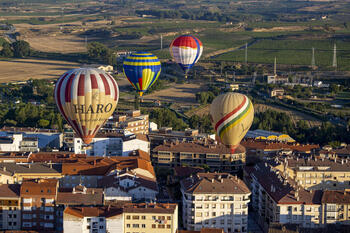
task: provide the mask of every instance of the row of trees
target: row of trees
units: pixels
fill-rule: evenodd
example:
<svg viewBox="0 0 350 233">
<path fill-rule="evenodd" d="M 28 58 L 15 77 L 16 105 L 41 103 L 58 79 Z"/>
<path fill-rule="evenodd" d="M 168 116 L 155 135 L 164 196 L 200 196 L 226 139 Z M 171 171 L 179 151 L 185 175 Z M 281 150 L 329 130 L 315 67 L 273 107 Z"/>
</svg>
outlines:
<svg viewBox="0 0 350 233">
<path fill-rule="evenodd" d="M 272 131 L 282 132 L 288 134 L 292 137 L 297 141 L 302 142 L 315 143 L 323 145 L 329 144 L 333 145 L 337 145 L 343 142 L 350 143 L 350 133 L 347 129 L 342 127 L 338 127 L 334 125 L 329 122 L 324 122 L 318 127 L 310 127 L 306 121 L 301 120 L 294 124 L 290 118 L 286 113 L 279 112 L 271 110 L 268 110 L 264 112 L 256 113 L 251 129 L 262 129 Z"/>
<path fill-rule="evenodd" d="M 10 58 L 11 57 L 22 58 L 30 55 L 31 51 L 29 43 L 25 41 L 19 40 L 21 41 L 17 41 L 11 44 L 9 42 L 5 41 L 2 43 L 2 49 L 0 53 L 2 57 Z"/>
<path fill-rule="evenodd" d="M 197 10 L 186 11 L 188 10 L 137 10 L 136 13 L 140 15 L 151 15 L 156 17 L 160 19 L 169 18 L 173 19 L 178 18 L 194 20 L 206 20 L 213 21 L 228 22 L 237 21 L 237 18 L 236 18 L 232 15 L 220 12 L 214 12 L 201 10 L 195 11 Z"/>
</svg>

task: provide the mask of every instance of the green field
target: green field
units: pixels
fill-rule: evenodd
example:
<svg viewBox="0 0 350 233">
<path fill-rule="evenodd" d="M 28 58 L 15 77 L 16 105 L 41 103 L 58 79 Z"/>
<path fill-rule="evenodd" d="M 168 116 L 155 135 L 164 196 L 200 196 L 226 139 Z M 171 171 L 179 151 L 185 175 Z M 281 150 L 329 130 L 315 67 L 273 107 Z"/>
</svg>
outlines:
<svg viewBox="0 0 350 233">
<path fill-rule="evenodd" d="M 315 60 L 316 66 L 327 68 L 332 67 L 333 53 L 333 47 L 335 42 L 337 46 L 337 61 L 339 70 L 350 70 L 350 43 L 346 41 L 338 40 L 281 40 L 263 39 L 248 48 L 248 62 L 257 63 L 273 63 L 276 56 L 278 64 L 305 65 L 307 66 L 311 65 L 312 53 L 312 48 L 315 47 Z M 233 52 L 224 54 L 216 58 L 219 60 L 238 61 L 242 62 L 245 58 L 245 50 L 239 50 Z"/>
</svg>

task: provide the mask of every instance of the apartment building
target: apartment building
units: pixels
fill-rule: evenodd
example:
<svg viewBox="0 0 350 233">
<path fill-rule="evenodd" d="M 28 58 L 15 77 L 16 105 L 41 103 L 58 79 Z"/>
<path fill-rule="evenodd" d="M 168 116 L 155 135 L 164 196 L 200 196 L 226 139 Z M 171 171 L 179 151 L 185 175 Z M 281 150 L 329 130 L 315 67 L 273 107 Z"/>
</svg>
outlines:
<svg viewBox="0 0 350 233">
<path fill-rule="evenodd" d="M 203 141 L 187 142 L 165 143 L 154 148 L 152 152 L 152 163 L 156 166 L 170 167 L 183 166 L 185 165 L 193 167 L 199 166 L 208 165 L 212 171 L 221 171 L 236 172 L 243 168 L 246 159 L 245 148 L 240 145 L 232 155 L 230 149 L 221 144 L 217 144 L 208 140 Z"/>
<path fill-rule="evenodd" d="M 168 233 L 176 233 L 178 226 L 178 208 L 177 204 L 169 203 L 128 203 L 123 206 L 124 224 L 124 233 L 142 232 L 149 233 L 147 232 Z"/>
<path fill-rule="evenodd" d="M 118 207 L 110 206 L 101 206 L 99 207 L 68 207 L 64 210 L 63 219 L 63 231 L 66 233 L 95 233 L 118 232 L 123 232 L 123 212 L 122 208 Z"/>
<path fill-rule="evenodd" d="M 288 223 L 300 225 L 305 228 L 314 228 L 321 227 L 321 215 L 322 211 L 321 207 L 322 191 L 308 191 L 298 186 L 293 180 L 283 177 L 279 171 L 266 163 L 259 163 L 253 168 L 246 168 L 245 171 L 251 178 L 252 202 L 252 206 L 260 218 L 260 223 L 277 223 L 286 224 Z"/>
<path fill-rule="evenodd" d="M 322 224 L 334 224 L 338 223 L 345 225 L 350 225 L 350 190 L 340 191 L 338 191 L 340 190 L 334 191 L 327 190 L 323 192 L 322 201 L 322 212 L 324 213 L 322 219 Z"/>
<path fill-rule="evenodd" d="M 296 156 L 290 156 L 286 158 L 280 157 L 276 159 L 274 167 L 287 176 L 296 182 L 304 188 L 317 190 L 318 189 L 329 189 L 350 188 L 350 160 L 346 159 L 337 159 L 333 160 L 324 158 L 321 159 L 308 157 L 304 158 Z"/>
<path fill-rule="evenodd" d="M 243 181 L 238 178 L 227 173 L 198 173 L 197 175 L 193 175 L 188 178 L 183 180 L 180 182 L 181 186 L 183 209 L 183 214 L 182 218 L 184 222 L 184 227 L 188 230 L 195 230 L 197 231 L 205 227 L 208 228 L 220 228 L 229 233 L 232 232 L 247 232 L 248 214 L 248 204 L 250 201 L 249 197 L 251 193 L 250 191 Z"/>
<path fill-rule="evenodd" d="M 1 185 L 0 186 L 0 230 L 19 230 L 21 227 L 21 214 L 20 189 L 20 185 L 16 184 L 3 184 Z"/>
<path fill-rule="evenodd" d="M 0 184 L 10 184 L 21 183 L 23 179 L 36 179 L 57 178 L 62 178 L 61 169 L 61 164 L 57 164 L 35 163 L 0 163 Z"/>
<path fill-rule="evenodd" d="M 21 216 L 22 220 L 22 230 L 30 230 L 51 231 L 55 229 L 56 225 L 56 210 L 55 206 L 56 194 L 58 186 L 58 180 L 52 179 L 42 179 L 40 180 L 26 180 L 22 182 L 20 194 L 22 208 L 22 212 Z"/>
<path fill-rule="evenodd" d="M 210 137 L 209 136 L 208 134 L 198 133 L 200 132 L 196 129 L 187 129 L 184 131 L 176 131 L 171 128 L 173 127 L 162 127 L 161 129 L 155 130 L 150 131 L 148 135 L 151 145 L 150 144 L 152 151 L 156 146 L 163 145 L 165 141 L 166 142 L 172 142 L 176 143 L 176 141 L 181 142 L 190 142 L 200 140 L 204 140 Z"/>
<path fill-rule="evenodd" d="M 157 183 L 154 179 L 140 175 L 135 172 L 132 172 L 128 170 L 121 171 L 114 174 L 116 175 L 103 177 L 99 182 L 100 187 L 104 187 L 104 197 L 106 201 L 128 201 L 132 200 L 137 201 L 143 200 L 148 201 L 156 201 L 156 196 L 158 193 L 158 188 Z"/>
<path fill-rule="evenodd" d="M 126 134 L 116 133 L 99 133 L 93 138 L 92 142 L 87 147 L 79 137 L 74 138 L 74 153 L 78 154 L 82 153 L 86 154 L 90 156 L 128 156 L 132 151 L 137 150 L 142 150 L 150 154 L 150 143 L 147 137 L 147 135 L 130 133 Z"/>
</svg>

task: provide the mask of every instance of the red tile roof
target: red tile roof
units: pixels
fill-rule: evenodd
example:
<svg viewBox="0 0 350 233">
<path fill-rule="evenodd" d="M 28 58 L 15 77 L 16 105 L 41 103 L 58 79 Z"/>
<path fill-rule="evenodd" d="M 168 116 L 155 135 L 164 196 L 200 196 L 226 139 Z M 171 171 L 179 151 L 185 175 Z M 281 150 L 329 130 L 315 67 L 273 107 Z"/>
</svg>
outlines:
<svg viewBox="0 0 350 233">
<path fill-rule="evenodd" d="M 157 213 L 162 214 L 160 213 L 169 214 L 174 214 L 177 204 L 171 203 L 125 203 L 123 209 L 124 213 Z"/>
<path fill-rule="evenodd" d="M 231 149 L 222 144 L 213 144 L 215 143 L 206 144 L 199 141 L 198 142 L 194 142 L 190 143 L 189 142 L 171 143 L 167 143 L 158 146 L 153 149 L 154 152 L 162 151 L 179 152 L 200 153 L 205 153 L 226 154 L 231 154 L 230 150 Z M 243 153 L 246 151 L 244 147 L 245 146 L 240 145 L 236 148 L 235 153 Z"/>
<path fill-rule="evenodd" d="M 122 208 L 113 206 L 104 206 L 100 207 L 66 207 L 63 214 L 67 214 L 82 218 L 85 217 L 107 217 L 105 218 L 111 217 L 122 214 Z"/>
<path fill-rule="evenodd" d="M 209 193 L 232 194 L 250 194 L 250 190 L 243 181 L 238 178 L 227 173 L 197 173 L 197 175 L 192 176 L 181 181 L 181 187 L 188 193 L 193 193 L 197 194 L 204 193 Z"/>
<path fill-rule="evenodd" d="M 327 190 L 323 192 L 322 203 L 326 203 L 341 204 L 350 204 L 350 192 L 348 191 L 333 191 Z"/>
<path fill-rule="evenodd" d="M 58 184 L 58 180 L 52 179 L 41 179 L 39 180 L 25 180 L 22 182 L 20 194 L 21 197 L 44 196 L 51 196 L 55 197 L 56 195 Z"/>
<path fill-rule="evenodd" d="M 20 194 L 20 185 L 18 184 L 1 184 L 0 187 L 0 199 L 3 198 L 19 198 Z"/>
</svg>

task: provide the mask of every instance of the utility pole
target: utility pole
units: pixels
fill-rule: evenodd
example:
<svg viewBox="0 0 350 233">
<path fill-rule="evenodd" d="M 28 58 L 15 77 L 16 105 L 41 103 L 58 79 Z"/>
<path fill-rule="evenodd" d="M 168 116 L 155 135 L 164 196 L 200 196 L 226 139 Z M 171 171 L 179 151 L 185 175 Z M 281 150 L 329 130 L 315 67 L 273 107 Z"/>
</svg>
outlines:
<svg viewBox="0 0 350 233">
<path fill-rule="evenodd" d="M 160 38 L 160 48 L 162 51 L 163 47 L 163 37 L 161 33 Z"/>
<path fill-rule="evenodd" d="M 312 49 L 312 56 L 311 65 L 312 69 L 315 69 L 316 68 L 315 59 L 315 50 L 313 46 Z"/>
<path fill-rule="evenodd" d="M 87 50 L 87 36 L 85 36 L 85 47 Z"/>
<path fill-rule="evenodd" d="M 248 43 L 246 43 L 245 46 L 245 64 L 247 64 L 248 54 Z"/>
<path fill-rule="evenodd" d="M 336 49 L 336 44 L 334 44 L 333 55 L 333 64 L 332 65 L 335 69 L 336 71 L 337 69 L 337 62 L 336 51 L 337 47 Z"/>
<path fill-rule="evenodd" d="M 277 73 L 277 59 L 275 56 L 274 61 L 274 74 L 276 77 Z"/>
</svg>

